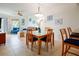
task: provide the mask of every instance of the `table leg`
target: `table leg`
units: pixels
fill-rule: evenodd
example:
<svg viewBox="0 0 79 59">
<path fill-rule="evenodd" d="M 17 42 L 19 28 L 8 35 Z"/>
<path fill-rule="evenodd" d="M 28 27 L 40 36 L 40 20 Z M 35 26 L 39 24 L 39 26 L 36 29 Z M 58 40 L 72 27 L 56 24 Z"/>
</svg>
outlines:
<svg viewBox="0 0 79 59">
<path fill-rule="evenodd" d="M 41 40 L 38 40 L 38 54 L 40 54 L 41 50 Z"/>
</svg>

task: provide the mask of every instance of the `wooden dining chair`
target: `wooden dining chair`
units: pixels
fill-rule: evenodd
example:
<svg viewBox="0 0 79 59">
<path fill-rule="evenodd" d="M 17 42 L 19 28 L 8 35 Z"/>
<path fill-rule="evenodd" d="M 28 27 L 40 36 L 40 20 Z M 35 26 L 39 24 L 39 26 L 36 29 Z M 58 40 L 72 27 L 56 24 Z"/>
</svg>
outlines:
<svg viewBox="0 0 79 59">
<path fill-rule="evenodd" d="M 72 31 L 71 27 L 67 27 L 68 35 L 70 36 L 72 32 Z"/>
<path fill-rule="evenodd" d="M 65 28 L 61 29 L 60 30 L 62 41 L 62 56 L 67 54 L 67 53 L 70 49 L 71 47 L 79 49 L 79 40 L 77 40 L 72 38 L 68 38 L 67 33 Z"/>
<path fill-rule="evenodd" d="M 53 45 L 54 47 L 54 33 L 50 30 L 48 30 L 46 36 L 45 36 L 42 38 L 41 39 L 44 43 L 45 41 L 45 44 L 48 52 L 48 46 L 49 48 L 48 44 L 50 43 L 51 49 Z"/>
<path fill-rule="evenodd" d="M 48 33 L 47 36 L 47 38 L 45 42 L 46 44 L 47 50 L 47 52 L 49 47 L 48 44 L 50 44 L 52 50 L 52 46 L 54 46 L 54 33 Z"/>
<path fill-rule="evenodd" d="M 50 39 L 49 40 L 51 41 L 51 43 L 54 46 L 54 32 L 53 32 L 53 29 L 47 29 L 47 34 L 50 34 Z M 51 39 L 51 40 L 50 39 Z"/>
<path fill-rule="evenodd" d="M 32 34 L 32 30 L 28 30 L 26 36 L 26 44 L 29 49 L 29 43 L 31 43 L 31 50 L 33 50 L 33 46 L 34 42 L 35 42 L 39 39 L 37 38 Z"/>
</svg>

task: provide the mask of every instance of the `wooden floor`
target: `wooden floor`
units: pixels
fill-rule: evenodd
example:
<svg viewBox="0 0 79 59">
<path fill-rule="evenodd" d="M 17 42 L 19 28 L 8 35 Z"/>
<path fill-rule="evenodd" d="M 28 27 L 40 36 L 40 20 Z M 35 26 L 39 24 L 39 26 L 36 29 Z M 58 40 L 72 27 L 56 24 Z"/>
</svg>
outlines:
<svg viewBox="0 0 79 59">
<path fill-rule="evenodd" d="M 34 48 L 32 52 L 30 48 L 28 49 L 26 46 L 25 42 L 25 38 L 21 38 L 17 35 L 7 35 L 7 37 L 6 44 L 4 45 L 0 45 L 0 56 L 39 56 L 38 53 L 37 54 L 38 49 L 36 45 L 35 44 Z M 61 56 L 61 41 L 59 40 L 60 41 L 56 40 L 55 41 L 55 45 L 51 50 L 49 46 L 49 51 L 47 52 L 45 47 L 44 44 L 44 42 L 41 49 L 41 55 L 40 56 Z M 75 53 L 79 54 L 79 52 L 77 49 L 75 52 L 75 49 L 71 49 L 71 51 L 73 51 Z M 66 55 L 70 56 L 74 56 L 74 54 L 69 53 Z"/>
</svg>

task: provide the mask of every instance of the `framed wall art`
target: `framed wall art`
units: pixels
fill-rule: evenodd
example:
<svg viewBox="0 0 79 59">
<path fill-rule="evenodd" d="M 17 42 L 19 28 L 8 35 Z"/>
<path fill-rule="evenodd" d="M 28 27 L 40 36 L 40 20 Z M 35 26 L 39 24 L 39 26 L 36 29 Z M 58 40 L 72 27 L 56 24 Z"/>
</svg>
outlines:
<svg viewBox="0 0 79 59">
<path fill-rule="evenodd" d="M 53 15 L 49 15 L 48 17 L 47 15 L 47 21 L 49 21 L 53 20 Z"/>
<path fill-rule="evenodd" d="M 63 19 L 55 19 L 55 25 L 62 25 L 63 23 Z"/>
</svg>

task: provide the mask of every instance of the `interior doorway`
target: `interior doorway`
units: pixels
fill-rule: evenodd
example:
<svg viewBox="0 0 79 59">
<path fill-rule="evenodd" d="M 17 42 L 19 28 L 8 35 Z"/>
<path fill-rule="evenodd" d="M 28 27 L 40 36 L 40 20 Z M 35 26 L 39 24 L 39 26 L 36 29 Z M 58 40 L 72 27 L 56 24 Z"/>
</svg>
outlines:
<svg viewBox="0 0 79 59">
<path fill-rule="evenodd" d="M 11 34 L 17 34 L 18 33 L 20 28 L 20 24 L 19 20 L 12 20 L 11 32 Z"/>
</svg>

